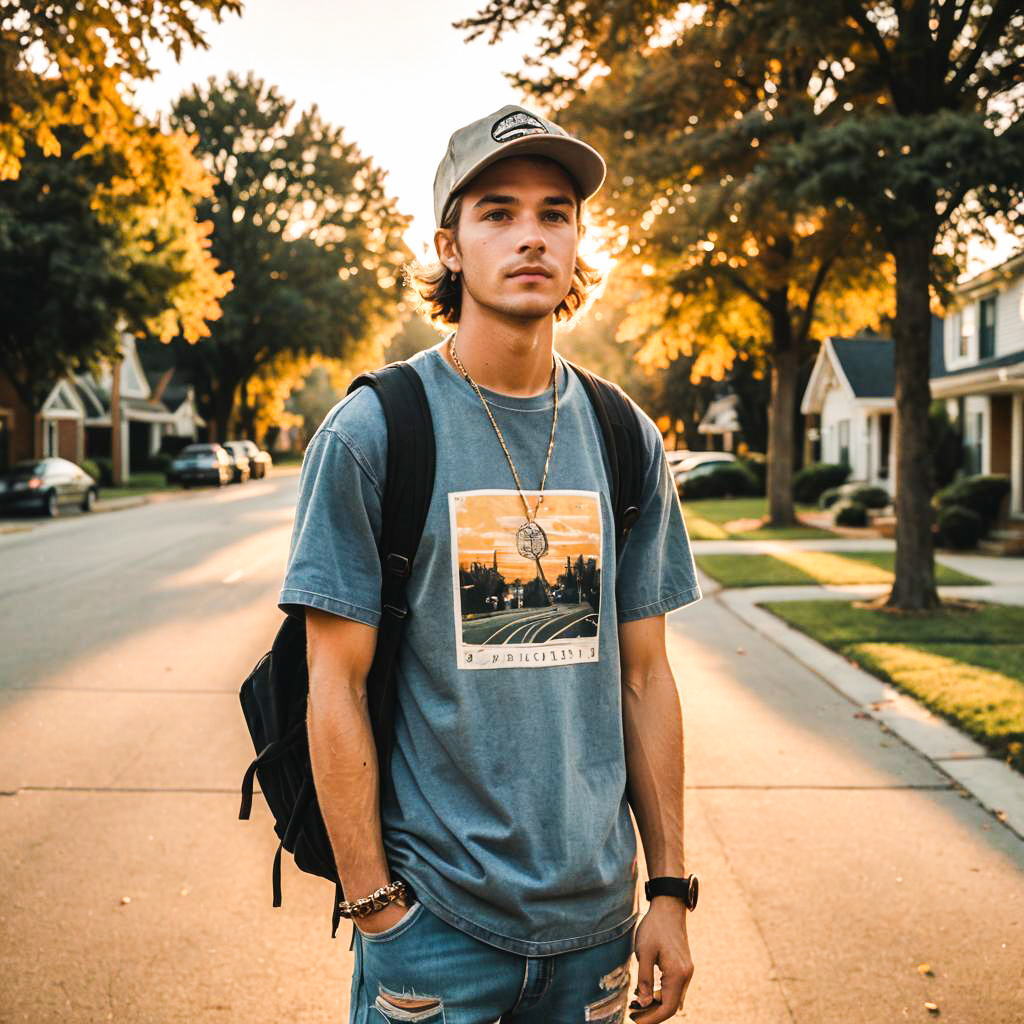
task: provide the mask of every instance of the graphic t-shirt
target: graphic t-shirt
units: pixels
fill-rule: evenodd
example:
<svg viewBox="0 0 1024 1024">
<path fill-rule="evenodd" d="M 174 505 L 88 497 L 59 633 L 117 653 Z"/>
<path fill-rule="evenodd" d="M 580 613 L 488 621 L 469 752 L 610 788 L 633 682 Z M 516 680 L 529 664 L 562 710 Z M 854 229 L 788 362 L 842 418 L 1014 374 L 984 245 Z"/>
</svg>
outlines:
<svg viewBox="0 0 1024 1024">
<path fill-rule="evenodd" d="M 381 799 L 382 838 L 391 871 L 409 880 L 426 907 L 450 924 L 492 945 L 523 955 L 553 954 L 610 941 L 632 928 L 636 918 L 637 849 L 627 803 L 617 624 L 677 609 L 700 598 L 685 528 L 658 430 L 643 412 L 644 494 L 641 511 L 616 564 L 608 466 L 596 417 L 579 379 L 556 354 L 559 400 L 557 432 L 546 485 L 534 523 L 530 524 L 500 444 L 476 393 L 433 347 L 409 359 L 425 384 L 436 437 L 436 476 L 427 520 L 408 586 L 409 615 L 397 665 L 397 705 L 390 780 Z M 381 571 L 377 549 L 387 452 L 386 422 L 373 389 L 362 387 L 330 409 L 304 454 L 290 555 L 278 606 L 295 615 L 308 605 L 376 627 L 380 618 Z M 551 427 L 552 393 L 519 399 L 483 389 L 517 468 L 531 509 L 536 504 Z"/>
</svg>

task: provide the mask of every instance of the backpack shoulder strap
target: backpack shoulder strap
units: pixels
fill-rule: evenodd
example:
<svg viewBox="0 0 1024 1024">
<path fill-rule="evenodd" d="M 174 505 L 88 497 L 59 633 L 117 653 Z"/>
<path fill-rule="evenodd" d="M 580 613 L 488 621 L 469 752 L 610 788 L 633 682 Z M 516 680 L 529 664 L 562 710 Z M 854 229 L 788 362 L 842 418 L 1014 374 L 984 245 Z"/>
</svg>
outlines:
<svg viewBox="0 0 1024 1024">
<path fill-rule="evenodd" d="M 379 756 L 381 790 L 383 795 L 392 744 L 395 697 L 394 666 L 408 611 L 406 588 L 428 513 L 435 475 L 435 445 L 433 425 L 426 394 L 420 375 L 407 362 L 397 361 L 356 377 L 349 386 L 348 394 L 365 385 L 373 388 L 381 404 L 388 430 L 388 455 L 382 507 L 381 531 L 378 546 L 382 568 L 381 615 L 374 658 L 367 682 L 369 709 Z"/>
<path fill-rule="evenodd" d="M 616 555 L 620 553 L 631 528 L 639 516 L 642 502 L 643 472 L 643 448 L 642 427 L 629 399 L 618 385 L 570 361 L 566 360 L 581 382 L 594 409 L 601 431 L 611 471 L 612 496 L 611 501 L 615 525 Z"/>
</svg>

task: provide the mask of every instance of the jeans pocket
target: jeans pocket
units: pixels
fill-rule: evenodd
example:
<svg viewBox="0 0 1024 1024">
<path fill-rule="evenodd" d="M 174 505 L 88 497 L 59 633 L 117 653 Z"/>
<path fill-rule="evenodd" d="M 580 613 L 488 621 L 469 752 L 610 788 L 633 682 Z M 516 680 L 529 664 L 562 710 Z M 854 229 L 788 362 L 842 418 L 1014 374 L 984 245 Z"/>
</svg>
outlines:
<svg viewBox="0 0 1024 1024">
<path fill-rule="evenodd" d="M 414 921 L 419 915 L 423 907 L 421 902 L 415 901 L 395 924 L 382 931 L 372 933 L 364 932 L 356 926 L 361 939 L 371 943 L 389 940 L 404 932 Z"/>
</svg>

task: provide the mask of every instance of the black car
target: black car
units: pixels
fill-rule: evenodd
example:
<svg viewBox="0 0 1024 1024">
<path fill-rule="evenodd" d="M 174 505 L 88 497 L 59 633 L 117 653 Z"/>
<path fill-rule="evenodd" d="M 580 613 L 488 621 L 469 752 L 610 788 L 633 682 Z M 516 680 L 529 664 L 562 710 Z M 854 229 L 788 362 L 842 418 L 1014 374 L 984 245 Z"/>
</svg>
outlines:
<svg viewBox="0 0 1024 1024">
<path fill-rule="evenodd" d="M 98 494 L 98 482 L 74 462 L 58 457 L 47 457 L 42 459 L 23 460 L 16 463 L 0 475 L 0 510 L 33 509 L 52 517 L 57 515 L 61 506 L 76 505 L 86 512 L 91 511 Z"/>
<path fill-rule="evenodd" d="M 235 441 L 228 441 L 223 444 L 233 462 L 233 481 L 241 483 L 249 480 L 252 472 L 249 457 L 243 442 Z"/>
<path fill-rule="evenodd" d="M 272 464 L 272 458 L 269 452 L 262 450 L 251 440 L 240 440 L 225 443 L 229 446 L 240 445 L 249 459 L 251 479 L 260 479 L 269 475 Z"/>
<path fill-rule="evenodd" d="M 168 483 L 179 482 L 185 489 L 196 483 L 208 483 L 220 486 L 231 482 L 234 474 L 234 459 L 221 445 L 214 443 L 197 443 L 186 447 L 172 459 L 166 474 Z"/>
</svg>

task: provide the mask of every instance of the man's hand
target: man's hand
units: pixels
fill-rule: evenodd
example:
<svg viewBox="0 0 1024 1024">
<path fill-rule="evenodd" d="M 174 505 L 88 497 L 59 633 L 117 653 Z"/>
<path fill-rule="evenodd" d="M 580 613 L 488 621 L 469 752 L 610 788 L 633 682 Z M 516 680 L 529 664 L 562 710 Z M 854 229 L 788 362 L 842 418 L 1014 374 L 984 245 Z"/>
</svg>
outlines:
<svg viewBox="0 0 1024 1024">
<path fill-rule="evenodd" d="M 371 935 L 381 932 L 397 924 L 413 908 L 404 906 L 397 902 L 392 902 L 386 906 L 366 916 L 353 919 L 360 932 Z"/>
<path fill-rule="evenodd" d="M 694 969 L 687 938 L 685 916 L 687 912 L 681 900 L 668 896 L 657 896 L 651 903 L 650 908 L 638 927 L 635 936 L 635 952 L 638 962 L 637 1001 L 630 1004 L 630 1018 L 638 1024 L 656 1024 L 669 1019 L 682 1009 L 686 990 L 692 977 Z M 662 987 L 655 993 L 653 970 L 655 963 L 660 967 Z"/>
</svg>

